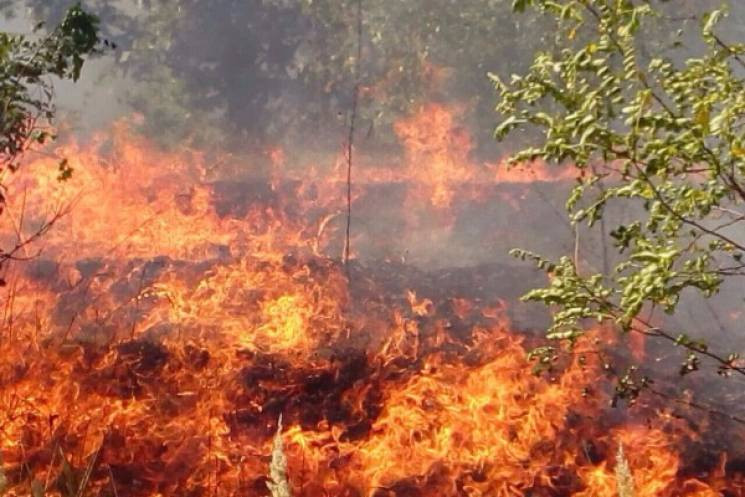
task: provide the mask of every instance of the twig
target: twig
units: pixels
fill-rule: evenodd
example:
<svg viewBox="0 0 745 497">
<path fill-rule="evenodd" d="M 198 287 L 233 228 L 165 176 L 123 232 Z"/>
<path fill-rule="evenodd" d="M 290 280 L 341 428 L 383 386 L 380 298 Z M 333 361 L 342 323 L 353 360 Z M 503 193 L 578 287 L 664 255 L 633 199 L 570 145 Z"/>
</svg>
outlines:
<svg viewBox="0 0 745 497">
<path fill-rule="evenodd" d="M 723 49 L 738 62 L 739 65 L 745 68 L 745 60 L 733 49 L 718 36 L 712 33 L 712 35 L 718 46 Z"/>
<path fill-rule="evenodd" d="M 140 277 L 139 288 L 135 298 L 133 299 L 135 304 L 135 310 L 132 323 L 130 334 L 130 339 L 134 341 L 137 322 L 137 316 L 139 312 L 139 308 L 140 298 L 144 289 L 144 283 L 147 267 L 146 265 L 142 267 Z"/>
<path fill-rule="evenodd" d="M 347 189 L 347 205 L 345 239 L 343 261 L 345 266 L 348 266 L 350 251 L 351 223 L 352 183 L 351 175 L 353 160 L 353 145 L 358 106 L 360 82 L 360 68 L 362 33 L 362 0 L 357 0 L 357 52 L 354 67 L 355 79 L 348 137 L 347 144 L 347 177 L 346 181 Z"/>
<path fill-rule="evenodd" d="M 575 223 L 573 226 L 574 232 L 574 248 L 573 257 L 575 269 L 577 272 L 579 269 L 579 250 L 580 241 L 579 224 Z"/>
<path fill-rule="evenodd" d="M 21 250 L 25 250 L 27 246 L 43 236 L 45 234 L 64 216 L 70 212 L 71 206 L 65 206 L 59 208 L 49 220 L 44 222 L 30 237 L 23 239 L 19 239 L 16 243 L 14 247 L 7 251 L 0 249 L 0 266 L 5 262 L 10 260 L 15 261 L 29 260 L 36 256 L 19 256 L 14 255 Z"/>
<path fill-rule="evenodd" d="M 702 411 L 711 416 L 718 416 L 739 424 L 745 425 L 745 419 L 734 414 L 729 413 L 722 409 L 709 406 L 679 397 L 671 395 L 662 391 L 649 386 L 646 387 L 649 392 L 662 398 L 669 402 L 673 402 L 684 406 Z"/>
<path fill-rule="evenodd" d="M 653 326 L 650 322 L 637 315 L 634 317 L 629 329 L 630 331 L 653 337 L 662 338 L 682 347 L 694 353 L 708 357 L 718 363 L 721 370 L 726 372 L 731 371 L 745 376 L 745 366 L 737 366 L 731 357 L 722 356 L 705 348 L 685 340 L 681 341 L 678 336 L 657 326 Z M 581 287 L 588 293 L 590 301 L 601 308 L 605 307 L 612 317 L 616 317 L 623 314 L 623 310 L 620 306 L 600 297 L 595 294 L 593 290 L 580 280 Z"/>
<path fill-rule="evenodd" d="M 320 256 L 320 251 L 321 239 L 326 228 L 329 222 L 333 220 L 342 213 L 338 211 L 327 215 L 320 221 L 312 247 L 314 255 Z"/>
<path fill-rule="evenodd" d="M 110 481 L 114 497 L 119 497 L 114 477 L 113 472 L 110 465 L 106 465 L 109 473 Z"/>
<path fill-rule="evenodd" d="M 45 493 L 47 489 L 48 491 L 51 471 L 54 465 L 59 447 L 59 442 L 60 441 L 56 440 L 53 446 L 51 458 L 47 471 L 43 488 L 44 488 Z"/>
<path fill-rule="evenodd" d="M 91 475 L 94 467 L 98 460 L 99 454 L 103 445 L 103 441 L 102 444 L 98 447 L 96 451 L 91 458 L 87 466 L 84 474 L 77 491 L 76 497 L 82 497 Z"/>
</svg>

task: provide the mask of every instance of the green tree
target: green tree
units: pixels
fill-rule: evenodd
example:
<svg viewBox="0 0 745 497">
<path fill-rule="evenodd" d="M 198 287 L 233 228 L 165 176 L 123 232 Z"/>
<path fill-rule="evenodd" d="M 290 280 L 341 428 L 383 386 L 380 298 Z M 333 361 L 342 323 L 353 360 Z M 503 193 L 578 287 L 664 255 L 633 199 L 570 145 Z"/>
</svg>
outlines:
<svg viewBox="0 0 745 497">
<path fill-rule="evenodd" d="M 5 174 L 14 172 L 20 165 L 23 154 L 35 145 L 42 145 L 55 138 L 52 122 L 55 114 L 54 78 L 77 81 L 87 57 L 99 53 L 109 42 L 100 40 L 98 32 L 98 18 L 76 5 L 68 9 L 58 26 L 46 35 L 33 37 L 20 34 L 0 33 L 0 213 L 5 203 L 5 190 L 1 180 Z M 19 240 L 14 248 L 0 251 L 0 264 L 12 259 L 17 251 L 30 240 Z M 72 173 L 67 161 L 63 160 L 59 163 L 61 179 L 65 179 Z M 32 239 L 41 235 L 51 224 L 46 222 Z M 35 27 L 38 33 L 44 26 L 40 24 Z"/>
<path fill-rule="evenodd" d="M 745 196 L 745 82 L 745 45 L 725 40 L 717 29 L 726 12 L 719 10 L 703 15 L 700 43 L 694 46 L 682 30 L 670 53 L 659 46 L 650 56 L 639 50 L 644 33 L 669 19 L 651 3 L 626 0 L 515 0 L 515 10 L 535 8 L 555 16 L 563 47 L 555 53 L 537 53 L 528 72 L 504 80 L 492 75 L 499 96 L 498 111 L 503 118 L 495 133 L 500 140 L 518 130 L 535 129 L 540 140 L 512 156 L 514 163 L 539 159 L 578 168 L 577 183 L 566 203 L 572 224 L 593 226 L 607 218 L 608 209 L 615 204 L 629 207 L 633 220 L 616 224 L 609 233 L 617 253 L 611 271 L 597 270 L 568 255 L 555 262 L 520 248 L 512 252 L 520 258 L 533 260 L 551 275 L 549 286 L 531 291 L 524 298 L 551 306 L 553 319 L 548 336 L 560 343 L 533 352 L 539 368 L 550 368 L 565 343 L 571 347 L 584 333 L 588 319 L 611 324 L 622 333 L 640 333 L 684 348 L 687 357 L 679 368 L 682 375 L 698 369 L 704 358 L 714 361 L 721 375 L 745 374 L 745 368 L 737 355 L 651 322 L 647 316 L 657 308 L 673 315 L 684 293 L 692 293 L 705 300 L 718 292 L 725 281 L 745 275 L 745 239 L 741 234 Z M 617 396 L 634 398 L 647 383 L 647 378 L 620 372 Z M 686 42 L 686 57 L 673 50 Z"/>
<path fill-rule="evenodd" d="M 101 14 L 103 35 L 121 46 L 120 69 L 139 83 L 129 88 L 128 102 L 146 117 L 144 131 L 167 142 L 182 143 L 193 138 L 198 144 L 230 145 L 231 140 L 241 145 L 283 141 L 336 149 L 346 124 L 356 78 L 354 71 L 357 41 L 356 2 L 342 0 L 173 0 L 132 2 L 128 0 L 88 0 L 88 4 Z M 462 0 L 455 9 L 452 0 L 363 1 L 360 119 L 359 130 L 378 144 L 395 142 L 391 123 L 426 101 L 457 102 L 467 109 L 463 118 L 477 130 L 486 130 L 493 121 L 491 86 L 485 75 L 488 70 L 512 71 L 526 68 L 521 64 L 547 37 L 536 16 L 510 17 L 510 0 Z M 58 19 L 67 0 L 27 0 L 13 3 L 1 11 L 8 14 L 27 6 L 36 20 Z M 480 142 L 494 146 L 488 131 Z"/>
</svg>

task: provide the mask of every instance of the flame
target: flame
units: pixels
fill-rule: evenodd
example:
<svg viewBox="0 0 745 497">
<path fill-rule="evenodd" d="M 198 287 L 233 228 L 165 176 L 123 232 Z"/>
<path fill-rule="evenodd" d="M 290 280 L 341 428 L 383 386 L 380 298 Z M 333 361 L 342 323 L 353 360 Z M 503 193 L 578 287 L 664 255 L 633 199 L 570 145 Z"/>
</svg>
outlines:
<svg viewBox="0 0 745 497">
<path fill-rule="evenodd" d="M 408 119 L 399 121 L 395 126 L 396 133 L 406 149 L 409 172 L 411 176 L 420 180 L 416 184 L 426 190 L 433 206 L 445 209 L 451 205 L 455 194 L 454 185 L 472 180 L 475 175 L 473 166 L 468 160 L 468 155 L 471 149 L 471 140 L 467 133 L 455 124 L 455 114 L 442 105 L 430 104 L 423 107 Z"/>
<path fill-rule="evenodd" d="M 417 376 L 389 393 L 384 411 L 372 428 L 372 436 L 358 448 L 358 466 L 373 487 L 389 487 L 415 474 L 425 480 L 444 467 L 462 477 L 470 495 L 512 495 L 544 478 L 543 469 L 553 456 L 540 444 L 555 437 L 569 406 L 572 389 L 563 389 L 561 385 L 549 385 L 525 376 L 525 354 L 518 341 L 505 337 L 500 342 L 500 354 L 495 359 L 473 370 L 455 366 L 430 367 L 433 372 Z M 455 481 L 447 479 L 441 483 L 430 482 L 443 496 L 456 493 Z"/>
<path fill-rule="evenodd" d="M 271 146 L 249 170 L 235 155 L 215 156 L 189 149 L 163 150 L 119 126 L 82 144 L 65 144 L 55 152 L 67 158 L 75 174 L 63 184 L 56 180 L 56 161 L 46 157 L 30 162 L 8 185 L 15 191 L 0 233 L 7 244 L 28 236 L 61 206 L 70 208 L 41 240 L 25 248 L 34 261 L 10 266 L 0 340 L 0 463 L 10 497 L 28 495 L 32 481 L 42 482 L 48 495 L 66 495 L 90 466 L 86 495 L 264 495 L 277 418 L 282 414 L 289 478 L 295 495 L 361 496 L 616 496 L 614 453 L 619 443 L 626 448 L 638 496 L 711 496 L 742 487 L 723 465 L 707 477 L 691 473 L 679 455 L 696 438 L 680 419 L 650 409 L 644 423 L 606 408 L 609 393 L 597 385 L 602 368 L 591 360 L 558 365 L 552 379 L 534 377 L 526 352 L 534 343 L 514 332 L 507 314 L 510 306 L 496 295 L 488 302 L 457 294 L 403 264 L 344 267 L 331 256 L 340 248 L 341 181 L 322 167 L 293 170 L 284 152 Z M 399 122 L 395 129 L 406 151 L 401 168 L 362 167 L 353 201 L 360 202 L 381 182 L 407 184 L 406 210 L 432 208 L 441 220 L 453 220 L 458 202 L 481 202 L 496 182 L 564 179 L 535 164 L 533 176 L 503 172 L 472 161 L 470 136 L 458 126 L 458 111 L 432 103 Z M 242 170 L 236 191 L 227 179 Z"/>
</svg>

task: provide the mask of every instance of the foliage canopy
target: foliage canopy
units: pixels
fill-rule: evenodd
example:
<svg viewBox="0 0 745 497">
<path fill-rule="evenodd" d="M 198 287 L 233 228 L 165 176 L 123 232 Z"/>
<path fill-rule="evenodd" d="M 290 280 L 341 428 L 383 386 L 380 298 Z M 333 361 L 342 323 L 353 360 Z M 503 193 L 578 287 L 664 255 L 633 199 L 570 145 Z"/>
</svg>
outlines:
<svg viewBox="0 0 745 497">
<path fill-rule="evenodd" d="M 52 77 L 77 81 L 86 57 L 100 51 L 102 43 L 98 35 L 98 19 L 77 5 L 69 9 L 60 23 L 51 33 L 36 40 L 21 34 L 0 33 L 0 103 L 1 107 L 0 132 L 0 167 L 2 171 L 8 170 L 13 171 L 18 167 L 18 158 L 34 143 L 42 144 L 54 136 L 49 126 L 55 112 Z M 44 23 L 40 23 L 35 30 L 41 30 Z M 66 168 L 61 174 L 70 174 Z"/>
<path fill-rule="evenodd" d="M 498 112 L 504 117 L 495 132 L 499 140 L 526 128 L 538 129 L 539 141 L 513 155 L 513 162 L 540 160 L 576 166 L 579 178 L 566 204 L 572 223 L 592 226 L 602 220 L 610 203 L 623 203 L 633 208 L 633 220 L 616 225 L 609 233 L 617 251 L 615 265 L 607 274 L 566 255 L 555 262 L 523 249 L 512 251 L 520 258 L 533 260 L 550 275 L 550 285 L 527 293 L 526 299 L 544 303 L 555 310 L 548 336 L 571 345 L 583 334 L 587 319 L 614 324 L 620 330 L 665 339 L 688 350 L 680 371 L 682 375 L 698 369 L 703 356 L 715 361 L 721 374 L 745 373 L 737 354 L 712 350 L 706 343 L 654 324 L 647 316 L 657 308 L 674 314 L 684 293 L 694 291 L 704 299 L 716 294 L 725 280 L 745 275 L 745 241 L 739 234 L 745 214 L 740 208 L 745 200 L 745 82 L 745 44 L 725 41 L 717 32 L 717 24 L 727 13 L 719 9 L 703 16 L 699 53 L 679 59 L 660 50 L 648 57 L 639 50 L 641 34 L 664 15 L 649 3 L 626 0 L 575 0 L 571 1 L 515 0 L 514 9 L 536 8 L 557 18 L 564 46 L 555 53 L 538 52 L 529 70 L 506 81 L 492 74 L 499 97 Z M 627 374 L 618 391 L 620 396 L 635 396 L 647 379 L 633 381 Z M 559 350 L 552 346 L 536 350 L 539 368 L 550 367 Z"/>
</svg>

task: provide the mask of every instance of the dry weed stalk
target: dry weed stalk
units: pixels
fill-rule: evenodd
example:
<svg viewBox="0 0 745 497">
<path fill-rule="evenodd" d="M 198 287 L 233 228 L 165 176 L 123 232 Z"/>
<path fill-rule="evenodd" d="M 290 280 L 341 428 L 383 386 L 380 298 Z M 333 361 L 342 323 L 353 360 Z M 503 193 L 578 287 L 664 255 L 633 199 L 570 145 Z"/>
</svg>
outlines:
<svg viewBox="0 0 745 497">
<path fill-rule="evenodd" d="M 634 497 L 635 494 L 633 477 L 627 460 L 625 456 L 622 444 L 619 444 L 618 451 L 616 457 L 615 475 L 617 487 L 618 497 Z"/>
<path fill-rule="evenodd" d="M 287 476 L 287 460 L 284 451 L 284 447 L 282 437 L 282 416 L 280 415 L 278 423 L 278 427 L 273 442 L 272 457 L 270 467 L 270 480 L 266 483 L 270 491 L 271 497 L 292 497 Z"/>
<path fill-rule="evenodd" d="M 7 478 L 4 471 L 3 466 L 2 454 L 0 454 L 0 496 L 4 495 L 8 485 Z"/>
</svg>

